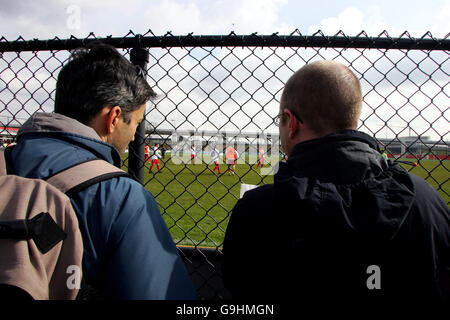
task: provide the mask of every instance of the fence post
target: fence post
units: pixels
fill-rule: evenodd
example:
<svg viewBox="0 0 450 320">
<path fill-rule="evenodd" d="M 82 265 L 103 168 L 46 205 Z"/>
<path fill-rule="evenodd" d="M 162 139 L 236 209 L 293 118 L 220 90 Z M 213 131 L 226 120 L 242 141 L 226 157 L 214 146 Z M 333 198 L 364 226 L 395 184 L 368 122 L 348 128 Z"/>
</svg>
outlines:
<svg viewBox="0 0 450 320">
<path fill-rule="evenodd" d="M 144 167 L 145 161 L 144 157 L 145 135 L 145 121 L 142 121 L 137 128 L 134 141 L 130 143 L 129 147 L 128 162 L 128 170 L 130 175 L 135 178 L 138 182 L 144 183 Z M 144 77 L 146 74 L 146 70 L 149 59 L 149 54 L 147 50 L 143 48 L 137 47 L 130 50 L 130 61 L 135 65 L 139 66 L 144 72 Z"/>
</svg>

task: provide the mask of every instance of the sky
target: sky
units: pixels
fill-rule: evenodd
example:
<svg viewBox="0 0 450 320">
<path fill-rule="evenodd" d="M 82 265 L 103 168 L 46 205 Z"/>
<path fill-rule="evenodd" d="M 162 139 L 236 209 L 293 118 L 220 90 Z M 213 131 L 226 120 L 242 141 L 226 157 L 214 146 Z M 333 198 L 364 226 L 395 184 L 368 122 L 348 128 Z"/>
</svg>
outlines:
<svg viewBox="0 0 450 320">
<path fill-rule="evenodd" d="M 227 34 L 233 31 L 238 34 L 250 34 L 254 32 L 261 34 L 271 34 L 275 32 L 287 35 L 297 28 L 302 34 L 308 35 L 320 30 L 329 35 L 342 30 L 349 35 L 355 35 L 364 30 L 370 35 L 376 36 L 386 30 L 394 37 L 400 35 L 405 31 L 418 38 L 430 30 L 435 37 L 443 37 L 450 31 L 450 0 L 440 0 L 427 1 L 419 0 L 379 0 L 375 1 L 357 0 L 321 0 L 317 1 L 267 0 L 129 0 L 125 2 L 121 0 L 36 0 L 0 0 L 0 25 L 1 35 L 10 41 L 20 36 L 26 39 L 38 38 L 43 39 L 56 36 L 66 38 L 71 36 L 84 37 L 93 32 L 98 36 L 122 36 L 132 30 L 136 33 L 144 33 L 151 29 L 155 35 L 162 35 L 169 31 L 175 34 L 184 35 L 192 32 L 196 34 Z"/>
<path fill-rule="evenodd" d="M 20 36 L 26 40 L 76 37 L 85 38 L 92 32 L 97 37 L 113 36 L 118 37 L 125 36 L 130 30 L 135 34 L 148 34 L 163 35 L 170 31 L 173 35 L 225 35 L 231 32 L 244 35 L 252 34 L 269 35 L 277 32 L 281 35 L 287 35 L 297 30 L 304 35 L 312 35 L 320 30 L 326 35 L 333 35 L 342 30 L 347 36 L 356 36 L 363 31 L 370 36 L 377 36 L 386 31 L 390 37 L 400 37 L 406 30 L 411 37 L 419 38 L 430 32 L 434 38 L 444 38 L 450 33 L 450 1 L 384 0 L 370 1 L 332 0 L 304 1 L 282 0 L 127 0 L 39 0 L 0 0 L 0 37 L 12 42 Z M 223 128 L 234 130 L 245 128 L 251 131 L 266 129 L 270 120 L 278 111 L 278 100 L 284 82 L 295 69 L 306 61 L 290 57 L 293 50 L 285 49 L 277 51 L 278 58 L 268 49 L 253 51 L 254 57 L 247 58 L 250 50 L 237 48 L 232 55 L 226 48 L 201 61 L 201 65 L 208 65 L 211 73 L 207 80 L 198 60 L 205 54 L 205 50 L 193 50 L 187 57 L 185 51 L 178 49 L 170 51 L 174 58 L 186 57 L 169 72 L 175 82 L 156 66 L 149 70 L 157 92 L 169 92 L 156 109 L 147 115 L 147 120 L 162 126 L 172 124 L 199 127 L 206 129 Z M 355 70 L 365 70 L 367 59 L 374 68 L 361 75 L 366 104 L 375 105 L 377 112 L 366 106 L 363 113 L 366 125 L 381 138 L 395 134 L 410 134 L 404 128 L 414 128 L 413 133 L 428 135 L 434 138 L 450 139 L 448 127 L 449 111 L 449 76 L 436 68 L 440 63 L 443 70 L 449 66 L 448 54 L 435 54 L 435 63 L 422 55 L 413 53 L 419 61 L 424 60 L 420 68 L 436 77 L 429 81 L 423 80 L 424 74 L 412 70 L 410 58 L 394 53 L 379 57 L 379 52 L 365 52 L 366 60 L 352 55 L 356 52 L 350 50 L 341 54 L 346 60 L 353 59 Z M 0 60 L 0 101 L 10 105 L 35 102 L 50 105 L 49 95 L 27 79 L 19 81 L 21 76 L 29 77 L 17 59 L 5 70 Z M 248 65 L 255 65 L 256 78 L 246 80 L 246 69 L 239 67 L 233 72 L 234 79 L 226 69 L 233 65 L 233 56 L 245 59 Z M 42 69 L 37 66 L 33 76 L 44 82 L 43 90 L 51 91 L 55 83 L 54 76 L 49 78 Z M 153 50 L 154 59 L 161 58 L 161 64 L 172 65 L 165 50 Z M 378 81 L 383 72 L 389 73 L 389 81 L 382 80 L 376 87 L 370 85 Z M 268 80 L 260 91 L 261 79 L 266 79 L 267 74 L 275 74 L 278 78 Z M 247 103 L 249 92 L 260 101 L 259 105 Z M 325 58 L 334 58 L 335 51 L 329 50 L 322 53 Z M 29 68 L 40 62 L 30 56 Z M 259 61 L 255 57 L 267 59 L 263 66 L 258 67 Z M 406 75 L 391 69 L 394 64 Z M 35 92 L 35 98 L 30 101 L 29 92 Z M 278 66 L 284 62 L 291 70 Z M 303 56 L 316 53 L 305 50 Z M 47 61 L 48 68 L 52 68 L 53 61 Z M 411 101 L 420 108 L 410 108 Z M 264 113 L 259 112 L 262 103 L 265 109 Z M 208 113 L 211 108 L 220 112 Z M 20 90 L 24 82 L 27 90 Z M 214 98 L 213 105 L 208 98 Z M 399 112 L 397 106 L 403 107 Z M 272 131 L 277 129 L 270 125 Z"/>
</svg>

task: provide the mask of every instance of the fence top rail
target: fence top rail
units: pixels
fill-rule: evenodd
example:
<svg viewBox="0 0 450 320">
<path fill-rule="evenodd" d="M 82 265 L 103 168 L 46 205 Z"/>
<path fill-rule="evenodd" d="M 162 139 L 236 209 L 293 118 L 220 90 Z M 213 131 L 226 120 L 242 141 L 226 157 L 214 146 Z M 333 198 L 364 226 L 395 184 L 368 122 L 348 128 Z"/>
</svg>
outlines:
<svg viewBox="0 0 450 320">
<path fill-rule="evenodd" d="M 8 41 L 5 37 L 0 37 L 0 52 L 45 51 L 72 50 L 86 45 L 94 41 L 101 41 L 121 49 L 134 47 L 151 48 L 190 47 L 306 47 L 377 49 L 435 50 L 450 50 L 450 42 L 449 35 L 441 39 L 433 38 L 430 33 L 426 33 L 422 38 L 414 38 L 405 33 L 400 38 L 393 38 L 385 34 L 378 37 L 369 37 L 362 33 L 357 36 L 346 36 L 342 34 L 327 37 L 323 34 L 309 36 L 297 35 L 259 35 L 255 34 L 247 35 L 237 35 L 233 33 L 226 35 L 195 35 L 175 36 L 169 33 L 163 36 L 156 36 L 128 35 L 124 37 L 114 37 L 98 38 L 91 33 L 87 38 L 77 38 L 61 39 L 57 38 L 46 40 L 35 39 L 31 40 L 25 40 L 21 37 L 13 41 Z"/>
</svg>

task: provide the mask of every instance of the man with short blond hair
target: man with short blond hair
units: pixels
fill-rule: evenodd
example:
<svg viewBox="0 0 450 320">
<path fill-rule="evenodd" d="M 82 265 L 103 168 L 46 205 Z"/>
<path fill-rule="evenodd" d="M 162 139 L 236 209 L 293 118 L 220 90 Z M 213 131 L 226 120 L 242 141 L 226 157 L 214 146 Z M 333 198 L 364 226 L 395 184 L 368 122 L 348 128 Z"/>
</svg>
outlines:
<svg viewBox="0 0 450 320">
<path fill-rule="evenodd" d="M 362 95 L 359 81 L 351 70 L 345 67 L 341 64 L 333 61 L 320 61 L 305 66 L 294 74 L 287 82 L 282 95 L 281 102 L 282 109 L 286 108 L 301 115 L 301 119 L 307 123 L 307 127 L 311 130 L 318 136 L 323 136 L 332 133 L 351 128 L 356 129 L 360 115 L 362 106 Z"/>
</svg>

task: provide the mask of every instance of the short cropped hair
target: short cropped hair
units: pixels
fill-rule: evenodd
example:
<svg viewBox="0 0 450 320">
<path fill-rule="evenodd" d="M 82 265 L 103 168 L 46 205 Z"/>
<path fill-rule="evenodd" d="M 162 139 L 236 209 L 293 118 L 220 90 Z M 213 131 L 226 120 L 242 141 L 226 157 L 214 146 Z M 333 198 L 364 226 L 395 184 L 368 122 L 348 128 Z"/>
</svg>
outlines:
<svg viewBox="0 0 450 320">
<path fill-rule="evenodd" d="M 122 110 L 122 117 L 127 124 L 131 120 L 130 113 L 136 110 L 156 95 L 147 82 L 139 68 L 135 66 L 120 54 L 115 47 L 99 42 L 95 42 L 83 48 L 75 50 L 72 54 L 68 63 L 61 69 L 57 80 L 55 98 L 55 112 L 75 119 L 86 125 L 96 116 L 101 109 L 108 106 L 120 106 Z"/>
<path fill-rule="evenodd" d="M 309 126 L 313 132 L 323 135 L 347 129 L 356 129 L 360 115 L 362 106 L 362 94 L 359 80 L 350 69 L 339 63 L 331 61 L 321 61 L 306 65 L 296 72 L 287 82 L 283 92 L 282 99 L 283 103 L 282 108 L 286 108 L 290 109 Z"/>
</svg>

